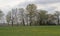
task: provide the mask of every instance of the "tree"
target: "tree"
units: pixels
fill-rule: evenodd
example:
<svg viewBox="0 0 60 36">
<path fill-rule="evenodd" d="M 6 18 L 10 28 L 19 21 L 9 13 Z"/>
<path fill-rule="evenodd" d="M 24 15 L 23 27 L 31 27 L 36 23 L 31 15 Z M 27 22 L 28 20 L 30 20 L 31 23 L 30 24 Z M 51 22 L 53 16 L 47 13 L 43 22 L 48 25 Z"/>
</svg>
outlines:
<svg viewBox="0 0 60 36">
<path fill-rule="evenodd" d="M 4 23 L 2 18 L 4 17 L 4 14 L 2 10 L 0 10 L 0 19 L 1 23 Z"/>
<path fill-rule="evenodd" d="M 25 9 L 21 8 L 20 7 L 19 12 L 21 16 L 20 17 L 23 25 L 25 26 L 24 17 L 24 10 Z"/>
<path fill-rule="evenodd" d="M 48 14 L 48 19 L 47 24 L 50 25 L 55 25 L 56 23 L 55 22 L 56 18 L 54 14 Z"/>
<path fill-rule="evenodd" d="M 26 19 L 27 27 L 29 23 L 28 24 L 29 20 L 28 22 L 29 18 L 28 20 L 28 14 L 26 14 Z"/>
<path fill-rule="evenodd" d="M 11 14 L 11 20 L 12 26 L 13 28 L 14 21 L 15 9 L 12 9 Z"/>
<path fill-rule="evenodd" d="M 0 10 L 0 18 L 4 15 L 3 11 Z"/>
<path fill-rule="evenodd" d="M 9 26 L 9 22 L 11 21 L 11 12 L 8 12 L 7 16 L 6 14 L 6 20 Z"/>
<path fill-rule="evenodd" d="M 37 8 L 35 4 L 30 4 L 28 5 L 27 5 L 26 9 L 29 13 L 30 21 L 30 27 L 32 24 L 32 19 L 33 15 L 36 10 L 36 8 Z"/>
<path fill-rule="evenodd" d="M 39 15 L 40 13 L 40 20 L 39 18 L 40 24 L 45 24 L 48 18 L 47 17 L 47 11 L 45 10 L 40 10 L 39 13 L 40 11 Z"/>
<path fill-rule="evenodd" d="M 14 20 L 15 22 L 13 23 L 16 23 L 18 27 L 18 16 L 17 12 L 18 14 L 18 9 L 16 8 L 17 9 L 12 9 L 14 10 L 13 13 Z"/>
<path fill-rule="evenodd" d="M 58 21 L 58 26 L 60 21 L 59 20 L 60 12 L 58 11 L 56 11 L 55 13 L 55 17 L 56 15 L 58 20 L 57 23 Z"/>
</svg>

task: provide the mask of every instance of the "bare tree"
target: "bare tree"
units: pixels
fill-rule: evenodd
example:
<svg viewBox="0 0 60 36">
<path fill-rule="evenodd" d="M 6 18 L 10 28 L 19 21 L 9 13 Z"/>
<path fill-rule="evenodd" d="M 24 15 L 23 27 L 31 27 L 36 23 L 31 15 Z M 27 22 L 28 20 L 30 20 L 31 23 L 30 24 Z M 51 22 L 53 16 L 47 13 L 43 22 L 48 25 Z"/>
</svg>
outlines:
<svg viewBox="0 0 60 36">
<path fill-rule="evenodd" d="M 0 10 L 0 20 L 2 23 L 2 19 L 4 16 L 4 14 L 2 10 Z"/>
<path fill-rule="evenodd" d="M 19 11 L 21 15 L 20 17 L 23 25 L 25 26 L 24 17 L 24 9 L 22 8 L 20 8 Z"/>
<path fill-rule="evenodd" d="M 9 26 L 9 22 L 11 21 L 11 12 L 8 12 L 7 16 L 6 14 L 6 20 Z"/>
<path fill-rule="evenodd" d="M 57 20 L 58 24 L 59 25 L 60 20 L 59 22 L 60 18 L 59 20 L 60 12 L 60 11 L 56 11 L 55 16 L 57 16 L 58 22 Z"/>
</svg>

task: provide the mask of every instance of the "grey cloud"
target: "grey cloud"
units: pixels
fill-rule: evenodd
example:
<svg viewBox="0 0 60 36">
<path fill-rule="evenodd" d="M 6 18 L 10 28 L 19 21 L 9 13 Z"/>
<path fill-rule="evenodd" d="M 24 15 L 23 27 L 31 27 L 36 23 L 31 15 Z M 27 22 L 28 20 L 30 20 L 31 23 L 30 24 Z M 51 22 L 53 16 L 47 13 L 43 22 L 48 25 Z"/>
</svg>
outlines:
<svg viewBox="0 0 60 36">
<path fill-rule="evenodd" d="M 16 6 L 18 7 L 22 7 L 23 8 L 27 6 L 29 4 L 33 3 L 34 2 L 25 1 L 27 2 L 22 3 Z"/>
<path fill-rule="evenodd" d="M 56 7 L 46 7 L 45 9 L 49 11 L 55 11 Z"/>
<path fill-rule="evenodd" d="M 44 6 L 45 8 L 45 10 L 52 11 L 56 11 L 54 10 L 58 7 L 50 7 L 52 6 L 47 7 L 47 4 L 45 7 L 45 4 L 55 3 L 59 3 L 60 1 L 60 0 L 36 0 L 32 2 L 31 1 L 27 1 L 18 5 L 17 7 L 25 7 L 29 4 L 31 3 L 40 4 Z"/>
<path fill-rule="evenodd" d="M 56 3 L 60 2 L 60 0 L 37 0 L 33 1 L 27 1 L 18 5 L 19 6 L 26 6 L 28 4 L 32 3 L 44 5 L 45 4 Z"/>
<path fill-rule="evenodd" d="M 45 4 L 56 3 L 60 2 L 60 0 L 35 0 L 34 3 L 41 4 Z"/>
</svg>

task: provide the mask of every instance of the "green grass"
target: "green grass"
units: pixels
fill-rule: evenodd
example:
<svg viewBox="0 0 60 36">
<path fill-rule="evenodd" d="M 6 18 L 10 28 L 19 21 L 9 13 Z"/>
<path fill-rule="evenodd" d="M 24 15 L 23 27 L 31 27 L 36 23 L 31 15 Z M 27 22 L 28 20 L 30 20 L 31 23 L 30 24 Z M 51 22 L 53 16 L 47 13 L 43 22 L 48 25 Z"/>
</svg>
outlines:
<svg viewBox="0 0 60 36">
<path fill-rule="evenodd" d="M 0 36 L 60 36 L 60 26 L 30 26 L 32 27 L 28 26 L 24 26 L 26 27 L 22 26 L 20 27 L 0 27 Z"/>
</svg>

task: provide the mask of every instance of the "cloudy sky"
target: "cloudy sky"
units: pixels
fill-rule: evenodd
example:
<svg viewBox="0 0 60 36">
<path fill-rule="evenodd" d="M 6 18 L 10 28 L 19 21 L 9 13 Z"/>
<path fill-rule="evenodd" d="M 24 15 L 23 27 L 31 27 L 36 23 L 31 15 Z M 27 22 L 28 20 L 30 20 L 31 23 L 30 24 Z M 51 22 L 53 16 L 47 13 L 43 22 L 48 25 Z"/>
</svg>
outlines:
<svg viewBox="0 0 60 36">
<path fill-rule="evenodd" d="M 57 10 L 60 11 L 60 0 L 0 0 L 0 9 L 2 9 L 3 11 L 5 11 L 4 13 L 6 13 L 7 10 L 9 10 L 10 8 L 13 8 L 13 7 L 26 7 L 27 4 L 29 4 L 29 3 L 33 3 L 37 5 L 38 9 L 44 9 L 44 10 L 52 11 L 52 12 Z M 50 13 L 51 13 L 51 12 Z"/>
</svg>

